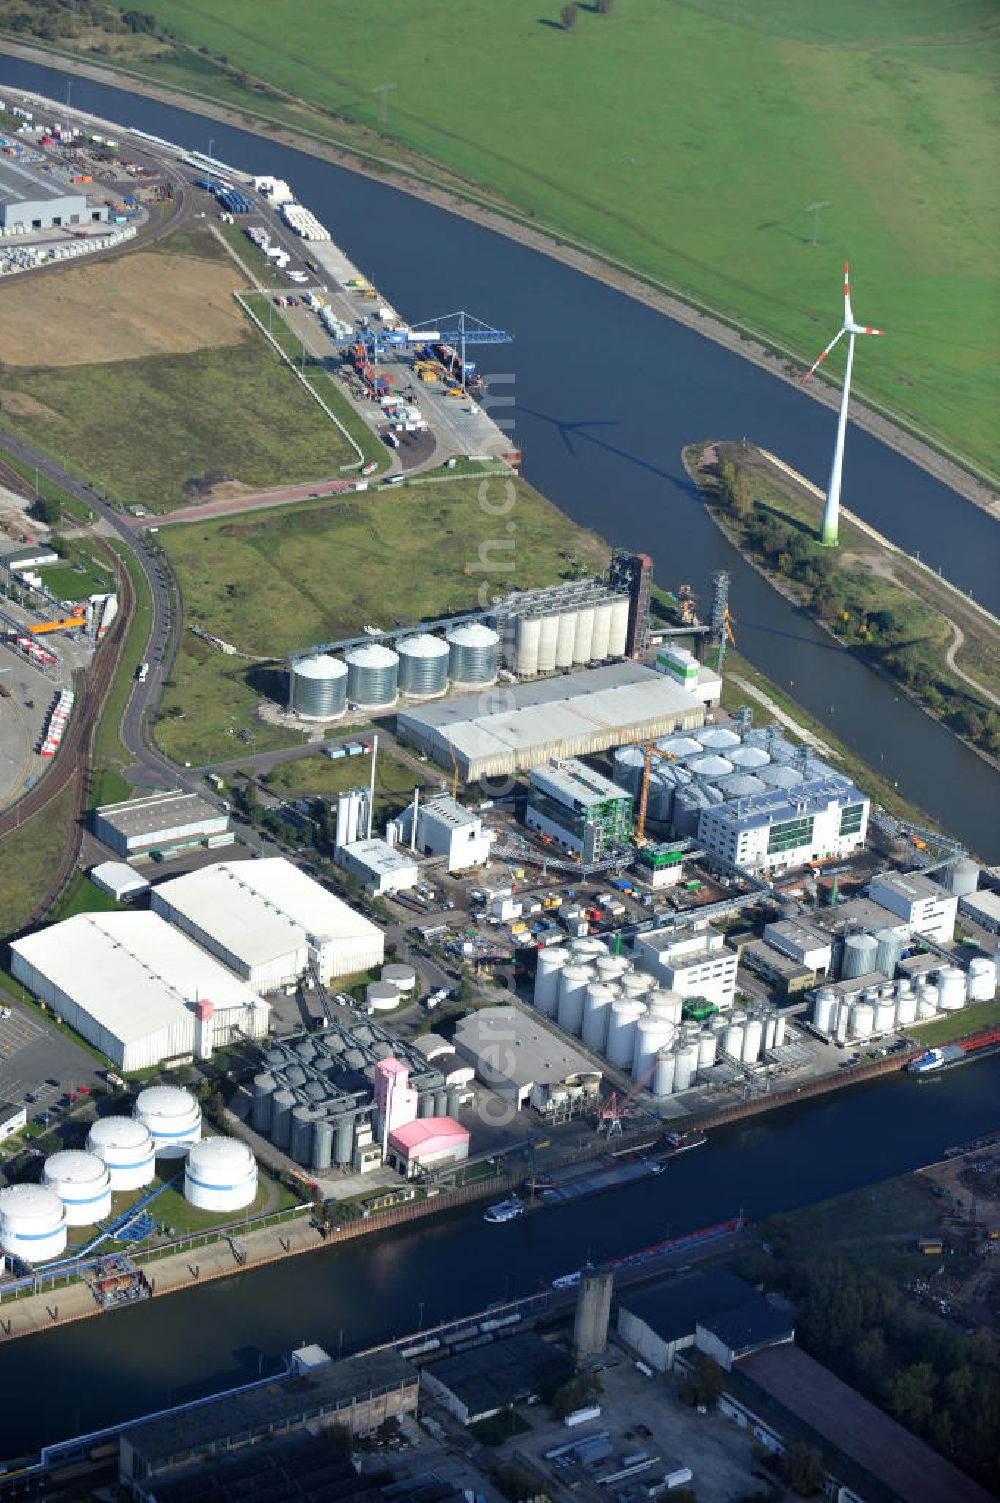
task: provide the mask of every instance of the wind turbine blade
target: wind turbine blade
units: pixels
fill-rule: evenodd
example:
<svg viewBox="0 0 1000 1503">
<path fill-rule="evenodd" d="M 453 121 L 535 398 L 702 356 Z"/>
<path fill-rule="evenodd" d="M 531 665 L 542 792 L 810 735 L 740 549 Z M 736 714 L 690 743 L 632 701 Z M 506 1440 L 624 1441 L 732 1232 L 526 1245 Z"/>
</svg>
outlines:
<svg viewBox="0 0 1000 1503">
<path fill-rule="evenodd" d="M 883 335 L 886 331 L 869 327 L 859 327 L 855 331 L 862 334 L 879 336 Z"/>
<path fill-rule="evenodd" d="M 854 323 L 853 314 L 850 299 L 849 270 L 849 264 L 845 260 L 844 267 L 844 326 L 845 328 Z"/>
<path fill-rule="evenodd" d="M 845 328 L 841 328 L 823 351 L 803 378 L 803 383 L 809 380 L 828 355 L 845 332 Z"/>
</svg>

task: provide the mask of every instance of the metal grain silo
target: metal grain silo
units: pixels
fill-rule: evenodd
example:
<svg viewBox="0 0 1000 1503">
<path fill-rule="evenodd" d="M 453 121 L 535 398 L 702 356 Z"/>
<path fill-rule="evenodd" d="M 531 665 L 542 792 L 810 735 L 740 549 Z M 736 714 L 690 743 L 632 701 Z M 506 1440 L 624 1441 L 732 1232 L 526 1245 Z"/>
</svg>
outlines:
<svg viewBox="0 0 1000 1503">
<path fill-rule="evenodd" d="M 582 606 L 577 613 L 577 617 L 573 657 L 574 665 L 584 665 L 591 662 L 594 627 L 594 610 L 592 606 Z"/>
<path fill-rule="evenodd" d="M 450 651 L 449 677 L 456 686 L 468 685 L 475 686 L 489 684 L 495 681 L 497 675 L 499 651 L 499 637 L 493 629 L 479 622 L 471 622 L 453 628 L 446 636 Z"/>
<path fill-rule="evenodd" d="M 542 616 L 540 623 L 540 631 L 538 661 L 538 670 L 542 675 L 554 672 L 556 668 L 556 657 L 559 627 L 559 617 L 553 614 Z"/>
<path fill-rule="evenodd" d="M 602 1053 L 605 1049 L 609 1023 L 610 1007 L 619 994 L 617 987 L 595 980 L 585 990 L 581 1035 L 584 1045 L 595 1052 Z"/>
<path fill-rule="evenodd" d="M 333 1126 L 329 1119 L 324 1118 L 315 1120 L 313 1131 L 311 1169 L 317 1173 L 322 1173 L 330 1169 L 332 1162 Z"/>
<path fill-rule="evenodd" d="M 686 764 L 687 770 L 700 780 L 715 782 L 733 773 L 733 764 L 725 757 L 713 752 L 706 752 L 702 755 L 691 758 Z"/>
<path fill-rule="evenodd" d="M 766 791 L 767 785 L 757 776 L 749 772 L 739 771 L 720 778 L 715 785 L 726 801 L 752 797 Z"/>
<path fill-rule="evenodd" d="M 458 1085 L 453 1085 L 448 1088 L 448 1096 L 447 1115 L 454 1119 L 458 1117 L 461 1107 L 462 1087 Z"/>
<path fill-rule="evenodd" d="M 397 697 L 399 659 L 393 650 L 381 643 L 371 642 L 349 650 L 345 655 L 348 671 L 348 699 L 362 708 L 377 708 L 392 705 Z"/>
<path fill-rule="evenodd" d="M 671 1094 L 674 1088 L 675 1070 L 675 1057 L 671 1049 L 665 1048 L 658 1052 L 650 1088 L 653 1097 L 661 1099 Z"/>
<path fill-rule="evenodd" d="M 557 624 L 558 628 L 555 655 L 555 665 L 557 669 L 568 669 L 572 667 L 575 642 L 577 612 L 574 609 L 560 613 Z"/>
<path fill-rule="evenodd" d="M 875 972 L 878 950 L 878 945 L 874 935 L 860 933 L 846 936 L 844 943 L 841 965 L 841 977 L 846 980 Z"/>
<path fill-rule="evenodd" d="M 647 820 L 658 826 L 666 827 L 670 825 L 673 816 L 676 782 L 669 767 L 661 767 L 650 773 L 647 808 Z"/>
<path fill-rule="evenodd" d="M 397 643 L 398 669 L 397 686 L 399 692 L 414 698 L 428 699 L 445 694 L 448 686 L 450 651 L 448 644 L 442 639 L 426 633 L 421 633 L 405 637 Z"/>
<path fill-rule="evenodd" d="M 292 1109 L 290 1123 L 291 1129 L 290 1133 L 289 1156 L 305 1168 L 311 1165 L 314 1127 L 313 1107 L 303 1104 Z"/>
<path fill-rule="evenodd" d="M 740 745 L 740 736 L 735 732 L 724 727 L 713 726 L 698 729 L 693 732 L 694 736 L 706 750 L 726 754 Z"/>
<path fill-rule="evenodd" d="M 635 797 L 639 797 L 645 766 L 645 753 L 641 747 L 633 745 L 625 745 L 615 749 L 613 756 L 613 780 L 618 786 L 626 789 Z"/>
<path fill-rule="evenodd" d="M 333 1160 L 338 1164 L 348 1164 L 352 1161 L 355 1133 L 355 1126 L 353 1117 L 347 1113 L 333 1120 L 334 1133 L 333 1150 Z"/>
<path fill-rule="evenodd" d="M 755 776 L 770 789 L 789 789 L 799 786 L 803 781 L 801 773 L 788 763 L 772 761 L 766 766 L 762 766 L 755 770 Z"/>
<path fill-rule="evenodd" d="M 585 991 L 596 975 L 590 966 L 576 964 L 563 967 L 560 978 L 557 1011 L 558 1025 L 567 1032 L 579 1036 L 582 1025 Z"/>
<path fill-rule="evenodd" d="M 548 945 L 538 953 L 538 957 L 533 998 L 535 1007 L 546 1016 L 554 1016 L 557 1010 L 560 974 L 570 957 L 566 947 L 561 945 Z"/>
<path fill-rule="evenodd" d="M 417 1113 L 418 1117 L 430 1117 L 434 1115 L 435 1109 L 435 1094 L 433 1090 L 423 1090 L 418 1094 L 417 1109 Z"/>
<path fill-rule="evenodd" d="M 531 677 L 537 675 L 539 668 L 539 653 L 541 626 L 541 618 L 537 616 L 525 616 L 517 618 L 514 670 L 519 677 Z"/>
<path fill-rule="evenodd" d="M 767 752 L 761 747 L 753 745 L 740 745 L 727 752 L 728 758 L 738 770 L 756 773 L 763 767 L 770 765 L 771 760 Z"/>
<path fill-rule="evenodd" d="M 700 742 L 685 733 L 677 733 L 672 735 L 660 738 L 656 742 L 656 747 L 667 756 L 681 762 L 685 762 L 692 757 L 699 756 L 704 752 Z"/>
<path fill-rule="evenodd" d="M 268 1072 L 261 1072 L 254 1077 L 251 1116 L 251 1124 L 254 1130 L 266 1135 L 271 1125 L 271 1099 L 276 1087 L 275 1077 Z"/>
<path fill-rule="evenodd" d="M 271 1099 L 272 1114 L 271 1118 L 270 1139 L 275 1146 L 283 1149 L 288 1147 L 291 1130 L 291 1113 L 296 1104 L 294 1092 L 286 1088 L 282 1088 L 274 1093 Z"/>
<path fill-rule="evenodd" d="M 615 596 L 611 603 L 611 621 L 608 648 L 608 656 L 613 659 L 625 657 L 627 651 L 630 604 L 628 596 Z"/>
<path fill-rule="evenodd" d="M 980 870 L 977 864 L 969 858 L 962 858 L 946 869 L 943 875 L 947 891 L 954 896 L 963 897 L 975 893 L 979 885 Z"/>
<path fill-rule="evenodd" d="M 905 945 L 905 939 L 891 929 L 885 928 L 876 932 L 875 937 L 877 946 L 876 957 L 876 969 L 884 975 L 890 978 L 894 976 L 896 967 Z"/>
<path fill-rule="evenodd" d="M 597 603 L 594 608 L 594 625 L 591 646 L 591 661 L 604 661 L 610 656 L 609 650 L 612 618 L 612 606 L 610 600 Z"/>
<path fill-rule="evenodd" d="M 678 837 L 687 837 L 692 838 L 696 836 L 701 815 L 704 809 L 710 807 L 710 801 L 703 786 L 693 783 L 688 786 L 679 788 L 675 791 L 672 818 L 673 829 Z"/>
<path fill-rule="evenodd" d="M 294 660 L 291 665 L 289 707 L 294 713 L 304 718 L 321 720 L 337 718 L 344 713 L 347 699 L 348 670 L 344 662 L 325 654 L 321 654 Z"/>
</svg>

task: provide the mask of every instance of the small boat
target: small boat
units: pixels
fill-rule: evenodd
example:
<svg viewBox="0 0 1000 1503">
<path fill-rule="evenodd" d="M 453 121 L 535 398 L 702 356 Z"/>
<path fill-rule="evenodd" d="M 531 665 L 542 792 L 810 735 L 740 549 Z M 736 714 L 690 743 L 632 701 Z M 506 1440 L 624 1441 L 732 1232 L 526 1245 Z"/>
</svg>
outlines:
<svg viewBox="0 0 1000 1503">
<path fill-rule="evenodd" d="M 706 1135 L 698 1130 L 692 1130 L 681 1133 L 670 1133 L 665 1136 L 671 1154 L 683 1153 L 705 1145 L 707 1141 Z"/>
<path fill-rule="evenodd" d="M 525 1208 L 524 1202 L 514 1197 L 488 1207 L 483 1216 L 484 1221 L 492 1224 L 496 1224 L 509 1221 L 517 1218 L 524 1214 Z"/>
</svg>

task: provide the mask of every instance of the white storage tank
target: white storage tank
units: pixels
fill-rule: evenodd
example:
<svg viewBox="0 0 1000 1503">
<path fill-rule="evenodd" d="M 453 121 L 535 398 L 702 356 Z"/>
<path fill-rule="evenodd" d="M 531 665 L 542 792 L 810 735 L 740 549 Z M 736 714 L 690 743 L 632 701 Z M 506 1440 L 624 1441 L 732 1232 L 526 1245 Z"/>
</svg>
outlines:
<svg viewBox="0 0 1000 1503">
<path fill-rule="evenodd" d="M 557 1011 L 557 1020 L 560 1028 L 578 1037 L 581 1031 L 586 988 L 594 979 L 594 969 L 588 965 L 574 964 L 565 966 L 561 973 Z"/>
<path fill-rule="evenodd" d="M 947 890 L 950 894 L 960 897 L 968 896 L 976 892 L 979 883 L 980 871 L 978 865 L 969 858 L 962 858 L 944 871 L 943 877 Z"/>
<path fill-rule="evenodd" d="M 366 984 L 366 1007 L 373 1012 L 380 1012 L 391 1011 L 400 1005 L 401 997 L 398 989 L 391 981 L 377 981 Z"/>
<path fill-rule="evenodd" d="M 722 1051 L 734 1061 L 741 1061 L 743 1057 L 744 1039 L 744 1026 L 739 1023 L 731 1023 L 726 1028 L 722 1038 Z"/>
<path fill-rule="evenodd" d="M 108 1169 L 112 1191 L 133 1190 L 150 1184 L 155 1175 L 155 1154 L 151 1135 L 145 1123 L 123 1116 L 111 1116 L 97 1119 L 90 1129 L 86 1143 L 87 1151 L 102 1159 Z"/>
<path fill-rule="evenodd" d="M 759 1018 L 753 1017 L 747 1020 L 744 1031 L 744 1038 L 742 1060 L 746 1063 L 755 1063 L 759 1060 L 763 1041 L 763 1023 Z"/>
<path fill-rule="evenodd" d="M 776 1020 L 774 1043 L 774 1048 L 779 1048 L 785 1043 L 787 1024 L 787 1020 L 783 1015 L 779 1015 Z"/>
<path fill-rule="evenodd" d="M 904 1028 L 914 1023 L 917 1013 L 917 996 L 909 985 L 904 992 L 901 982 L 897 991 L 896 1013 L 897 1027 Z"/>
<path fill-rule="evenodd" d="M 539 655 L 541 624 L 541 618 L 537 616 L 525 616 L 517 618 L 514 669 L 518 677 L 531 677 L 537 675 L 539 668 Z"/>
<path fill-rule="evenodd" d="M 656 1057 L 656 1062 L 650 1088 L 654 1098 L 661 1099 L 671 1094 L 674 1086 L 675 1072 L 675 1056 L 672 1050 L 665 1048 L 659 1051 Z"/>
<path fill-rule="evenodd" d="M 939 1001 L 938 988 L 936 984 L 926 980 L 918 995 L 918 1001 L 917 1014 L 918 1020 L 926 1020 L 932 1018 L 937 1014 Z"/>
<path fill-rule="evenodd" d="M 581 1036 L 585 1046 L 601 1054 L 605 1049 L 608 1030 L 611 1004 L 619 995 L 617 987 L 603 983 L 598 980 L 588 985 L 585 992 Z"/>
<path fill-rule="evenodd" d="M 479 685 L 490 684 L 496 679 L 499 653 L 499 638 L 496 631 L 480 622 L 471 622 L 453 628 L 446 637 L 450 650 L 449 677 L 455 685 Z"/>
<path fill-rule="evenodd" d="M 567 669 L 572 668 L 575 642 L 576 622 L 577 614 L 575 610 L 568 610 L 559 614 L 558 623 L 555 660 L 557 669 Z"/>
<path fill-rule="evenodd" d="M 896 1019 L 896 1009 L 895 1002 L 887 999 L 880 999 L 875 1008 L 875 1033 L 884 1034 L 894 1030 Z"/>
<path fill-rule="evenodd" d="M 874 972 L 876 968 L 878 945 L 874 935 L 860 933 L 847 936 L 844 942 L 841 970 L 842 979 L 851 979 Z"/>
<path fill-rule="evenodd" d="M 698 1071 L 704 1071 L 712 1068 L 716 1062 L 719 1034 L 709 1029 L 701 1031 L 697 1039 L 698 1048 Z"/>
<path fill-rule="evenodd" d="M 608 656 L 613 659 L 625 657 L 627 651 L 630 604 L 628 596 L 616 596 L 611 602 L 611 622 L 608 647 Z"/>
<path fill-rule="evenodd" d="M 556 667 L 557 652 L 559 633 L 559 615 L 546 615 L 541 618 L 538 658 L 538 671 L 542 674 L 554 673 Z"/>
<path fill-rule="evenodd" d="M 381 708 L 394 704 L 397 697 L 399 658 L 393 650 L 382 643 L 368 642 L 345 653 L 348 670 L 347 698 L 362 708 Z"/>
<path fill-rule="evenodd" d="M 967 998 L 971 1002 L 992 1000 L 995 995 L 997 987 L 997 970 L 995 961 L 985 956 L 976 956 L 970 961 L 967 976 Z"/>
<path fill-rule="evenodd" d="M 938 1004 L 941 1012 L 950 1012 L 960 1010 L 966 1003 L 966 980 L 962 970 L 954 966 L 945 966 L 938 972 Z"/>
<path fill-rule="evenodd" d="M 221 1213 L 238 1211 L 252 1204 L 257 1196 L 257 1164 L 249 1145 L 231 1137 L 209 1137 L 194 1145 L 189 1152 L 185 1169 L 184 1193 L 186 1201 L 199 1209 Z"/>
<path fill-rule="evenodd" d="M 884 975 L 890 978 L 894 976 L 896 967 L 905 946 L 905 939 L 888 928 L 883 928 L 875 933 L 877 949 L 876 954 L 876 969 Z"/>
<path fill-rule="evenodd" d="M 46 1159 L 43 1168 L 43 1183 L 57 1194 L 65 1207 L 67 1227 L 90 1226 L 107 1219 L 111 1215 L 112 1191 L 109 1171 L 103 1159 L 90 1152 L 75 1150 L 64 1150 L 55 1153 Z"/>
<path fill-rule="evenodd" d="M 46 1262 L 63 1254 L 67 1243 L 67 1218 L 64 1204 L 56 1193 L 46 1186 L 34 1184 L 18 1184 L 0 1189 L 0 1247 L 4 1253 L 34 1264 Z"/>
<path fill-rule="evenodd" d="M 415 698 L 428 699 L 442 695 L 447 692 L 450 651 L 448 644 L 442 639 L 425 633 L 405 637 L 397 643 L 398 667 L 397 686 L 399 692 Z"/>
<path fill-rule="evenodd" d="M 725 727 L 716 727 L 712 726 L 697 730 L 692 734 L 707 751 L 724 753 L 728 756 L 729 751 L 741 746 L 740 737 L 736 732 Z"/>
<path fill-rule="evenodd" d="M 765 1020 L 764 1027 L 764 1035 L 763 1046 L 766 1053 L 773 1049 L 775 1042 L 777 1022 L 777 1018 L 775 1014 L 769 1013 Z"/>
<path fill-rule="evenodd" d="M 417 978 L 415 968 L 404 962 L 391 962 L 382 966 L 380 976 L 382 981 L 393 985 L 401 996 L 410 996 L 415 991 Z"/>
<path fill-rule="evenodd" d="M 683 998 L 680 994 L 665 987 L 661 987 L 646 996 L 645 1000 L 650 1013 L 662 1020 L 666 1020 L 677 1026 L 681 1025 L 683 1014 Z M 697 1028 L 696 1023 L 693 1027 Z"/>
<path fill-rule="evenodd" d="M 158 1157 L 184 1157 L 191 1145 L 200 1140 L 202 1123 L 200 1105 L 189 1091 L 177 1086 L 163 1085 L 146 1088 L 140 1093 L 135 1104 L 133 1115 L 149 1129 L 155 1153 Z"/>
<path fill-rule="evenodd" d="M 761 746 L 743 744 L 725 753 L 736 768 L 756 774 L 763 768 L 770 765 L 771 760 L 768 754 Z"/>
<path fill-rule="evenodd" d="M 595 969 L 598 979 L 605 984 L 617 984 L 630 967 L 630 961 L 623 955 L 607 955 L 595 959 Z"/>
<path fill-rule="evenodd" d="M 631 1074 L 634 1082 L 641 1082 L 648 1073 L 660 1049 L 669 1047 L 675 1042 L 676 1030 L 673 1024 L 667 1020 L 651 1014 L 647 1012 L 636 1020 L 632 1066 Z"/>
<path fill-rule="evenodd" d="M 566 947 L 561 945 L 548 945 L 539 952 L 538 957 L 533 998 L 535 1007 L 546 1016 L 554 1017 L 557 1011 L 560 973 L 571 957 Z"/>
<path fill-rule="evenodd" d="M 613 754 L 613 780 L 620 787 L 627 789 L 636 798 L 640 796 L 645 764 L 645 753 L 642 747 L 634 745 L 625 745 L 616 749 Z"/>
<path fill-rule="evenodd" d="M 290 708 L 296 714 L 304 718 L 320 720 L 334 719 L 342 715 L 346 707 L 348 670 L 344 662 L 324 653 L 292 661 L 290 673 Z"/>
<path fill-rule="evenodd" d="M 654 989 L 654 979 L 647 972 L 633 971 L 623 974 L 620 981 L 622 994 L 629 1000 L 641 1000 Z"/>
<path fill-rule="evenodd" d="M 610 1063 L 621 1069 L 630 1069 L 634 1053 L 637 1022 L 646 1012 L 642 1001 L 631 1001 L 622 997 L 611 1004 L 607 1043 L 607 1057 Z"/>
<path fill-rule="evenodd" d="M 846 1000 L 838 1003 L 835 1030 L 835 1038 L 838 1045 L 846 1042 L 851 1014 L 851 1005 Z"/>
<path fill-rule="evenodd" d="M 577 615 L 573 655 L 574 666 L 587 665 L 591 660 L 594 629 L 594 610 L 592 606 L 583 606 L 578 610 Z"/>
<path fill-rule="evenodd" d="M 851 1009 L 851 1028 L 852 1036 L 856 1039 L 866 1039 L 870 1038 L 874 1029 L 875 1019 L 874 1009 L 870 1003 L 858 1002 Z"/>
<path fill-rule="evenodd" d="M 609 657 L 612 611 L 611 601 L 605 601 L 597 604 L 594 608 L 594 624 L 591 647 L 591 661 L 604 661 Z"/>
<path fill-rule="evenodd" d="M 675 1049 L 675 1066 L 674 1089 L 675 1093 L 683 1092 L 690 1088 L 698 1068 L 698 1061 L 699 1051 L 696 1043 L 686 1043 Z"/>
</svg>

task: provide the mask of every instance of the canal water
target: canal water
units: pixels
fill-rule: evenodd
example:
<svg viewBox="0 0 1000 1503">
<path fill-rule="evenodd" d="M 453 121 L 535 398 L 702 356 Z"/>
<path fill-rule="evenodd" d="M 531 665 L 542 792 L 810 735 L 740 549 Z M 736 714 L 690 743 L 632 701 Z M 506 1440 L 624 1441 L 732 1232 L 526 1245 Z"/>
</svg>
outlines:
<svg viewBox="0 0 1000 1503">
<path fill-rule="evenodd" d="M 333 1248 L 33 1337 L 0 1345 L 0 1457 L 10 1455 L 254 1377 L 293 1347 L 312 1340 L 344 1353 L 528 1292 L 584 1262 L 625 1253 L 743 1213 L 754 1220 L 873 1183 L 938 1159 L 946 1148 L 998 1126 L 999 1055 L 925 1081 L 901 1074 L 716 1130 L 707 1147 L 675 1159 L 659 1177 L 501 1225 L 484 1224 L 480 1207 Z"/>
<path fill-rule="evenodd" d="M 512 442 L 525 453 L 524 475 L 578 522 L 593 527 L 615 544 L 650 552 L 658 581 L 669 589 L 687 581 L 707 603 L 713 569 L 729 568 L 737 639 L 742 652 L 963 841 L 992 861 L 1000 859 L 1000 782 L 994 771 L 830 639 L 751 570 L 711 523 L 681 464 L 681 448 L 697 439 L 746 437 L 774 451 L 820 486 L 826 483 L 836 416 L 791 386 L 687 329 L 555 261 L 389 187 L 224 125 L 84 79 L 73 79 L 72 104 L 202 151 L 240 168 L 283 176 L 393 304 L 415 323 L 464 309 L 515 334 L 514 344 L 475 350 L 482 368 L 494 376 L 493 395 L 514 398 Z M 851 429 L 845 471 L 844 502 L 902 547 L 919 555 L 995 611 L 1000 609 L 997 526 L 987 515 L 868 434 Z M 0 85 L 21 86 L 63 100 L 69 75 L 0 56 Z M 826 338 L 828 317 L 818 309 L 817 348 Z M 512 411 L 498 406 L 492 414 L 502 420 Z M 515 532 L 497 535 L 517 545 Z"/>
</svg>

